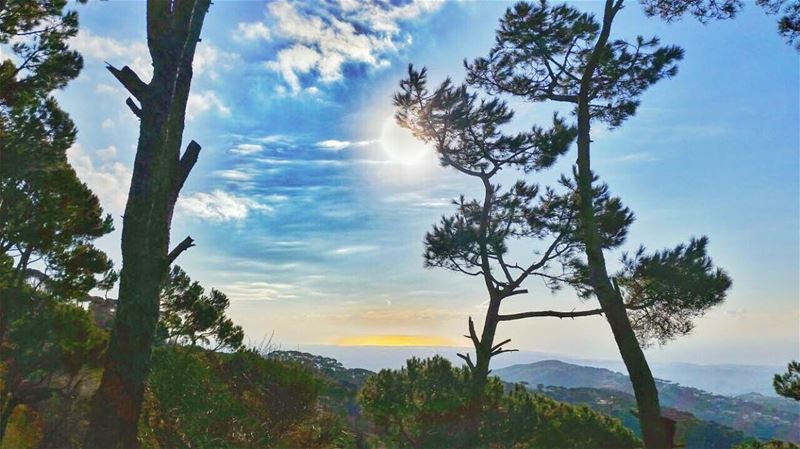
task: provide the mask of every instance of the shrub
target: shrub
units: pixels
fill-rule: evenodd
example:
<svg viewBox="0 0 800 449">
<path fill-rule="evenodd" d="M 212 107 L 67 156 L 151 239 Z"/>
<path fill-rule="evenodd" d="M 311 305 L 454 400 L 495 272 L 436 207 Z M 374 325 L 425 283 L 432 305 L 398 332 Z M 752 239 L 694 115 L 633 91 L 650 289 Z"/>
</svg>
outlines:
<svg viewBox="0 0 800 449">
<path fill-rule="evenodd" d="M 455 368 L 444 358 L 437 356 L 426 360 L 411 358 L 401 370 L 383 370 L 368 380 L 359 395 L 359 400 L 366 416 L 373 422 L 382 441 L 389 447 L 422 449 L 451 447 L 466 448 L 507 448 L 524 449 L 555 448 L 588 449 L 613 448 L 617 449 L 638 447 L 640 443 L 633 433 L 623 427 L 619 421 L 593 411 L 586 407 L 571 406 L 531 393 L 519 385 L 506 394 L 499 379 L 491 378 L 481 396 L 475 397 L 471 394 L 472 380 L 467 368 Z"/>
</svg>

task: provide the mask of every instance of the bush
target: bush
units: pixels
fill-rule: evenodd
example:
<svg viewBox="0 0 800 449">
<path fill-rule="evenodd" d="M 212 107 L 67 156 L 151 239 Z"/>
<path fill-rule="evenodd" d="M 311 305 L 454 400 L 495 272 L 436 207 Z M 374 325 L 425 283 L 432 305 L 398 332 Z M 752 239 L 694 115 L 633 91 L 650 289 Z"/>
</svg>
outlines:
<svg viewBox="0 0 800 449">
<path fill-rule="evenodd" d="M 242 351 L 230 354 L 216 353 L 198 348 L 169 346 L 155 349 L 145 405 L 139 430 L 145 447 L 178 448 L 182 447 L 203 448 L 255 448 L 279 446 L 281 440 L 299 423 L 314 414 L 318 396 L 318 382 L 308 371 L 296 365 L 266 359 L 252 351 Z"/>
<path fill-rule="evenodd" d="M 765 442 L 754 440 L 749 440 L 734 447 L 734 449 L 798 449 L 798 446 L 792 443 L 775 440 L 772 440 Z"/>
<path fill-rule="evenodd" d="M 617 449 L 638 447 L 640 443 L 632 432 L 624 428 L 618 420 L 602 415 L 587 408 L 568 405 L 531 393 L 519 385 L 506 394 L 502 384 L 497 378 L 490 378 L 482 395 L 476 397 L 471 393 L 472 379 L 467 368 L 455 368 L 444 358 L 438 356 L 425 360 L 411 358 L 401 370 L 384 370 L 368 379 L 358 397 L 366 416 L 372 420 L 382 441 L 389 447 L 422 449 L 451 447 L 466 448 L 509 448 L 522 449 L 555 448 L 588 449 L 613 448 Z"/>
</svg>

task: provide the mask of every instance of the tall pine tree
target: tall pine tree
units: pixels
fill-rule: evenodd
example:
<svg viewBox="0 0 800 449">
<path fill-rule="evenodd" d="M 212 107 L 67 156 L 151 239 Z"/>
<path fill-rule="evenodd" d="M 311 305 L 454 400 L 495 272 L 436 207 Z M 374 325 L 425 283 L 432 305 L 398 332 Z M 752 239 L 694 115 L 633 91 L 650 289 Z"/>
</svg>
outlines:
<svg viewBox="0 0 800 449">
<path fill-rule="evenodd" d="M 654 379 L 637 336 L 635 325 L 628 313 L 626 303 L 648 304 L 652 301 L 678 305 L 667 309 L 670 313 L 686 304 L 699 313 L 723 300 L 730 281 L 723 271 L 713 269 L 705 253 L 706 241 L 701 239 L 671 251 L 644 257 L 642 253 L 628 265 L 630 276 L 619 279 L 608 272 L 604 251 L 607 247 L 604 234 L 606 223 L 624 229 L 624 213 L 607 223 L 595 204 L 599 190 L 591 166 L 592 123 L 600 123 L 615 129 L 636 112 L 642 93 L 653 84 L 676 73 L 683 51 L 676 46 L 662 46 L 657 38 L 638 37 L 632 41 L 611 38 L 614 20 L 623 7 L 625 0 L 605 0 L 601 20 L 567 5 L 552 6 L 543 1 L 535 4 L 520 3 L 508 9 L 500 24 L 495 45 L 487 58 L 479 58 L 468 64 L 468 82 L 492 93 L 515 95 L 532 102 L 550 101 L 570 104 L 577 119 L 577 163 L 574 170 L 580 237 L 584 245 L 585 261 L 583 265 L 585 292 L 596 297 L 609 324 L 633 385 L 645 444 L 649 448 L 671 447 L 662 424 L 659 401 Z M 649 13 L 673 18 L 689 12 L 702 19 L 732 16 L 738 2 L 698 1 L 644 2 Z M 686 263 L 703 277 L 699 284 L 680 270 Z M 687 328 L 676 326 L 662 338 L 668 338 Z M 681 304 L 680 294 L 688 293 L 691 300 Z M 667 278 L 677 283 L 676 288 L 665 282 Z"/>
</svg>

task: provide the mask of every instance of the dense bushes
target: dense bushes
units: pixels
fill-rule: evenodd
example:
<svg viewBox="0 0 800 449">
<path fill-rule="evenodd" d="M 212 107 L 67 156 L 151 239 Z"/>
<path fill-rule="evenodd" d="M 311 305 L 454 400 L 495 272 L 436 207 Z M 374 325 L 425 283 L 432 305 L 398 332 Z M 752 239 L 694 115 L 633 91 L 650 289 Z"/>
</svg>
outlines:
<svg viewBox="0 0 800 449">
<path fill-rule="evenodd" d="M 422 449 L 427 448 L 515 448 L 519 449 L 550 448 L 594 449 L 603 448 L 633 448 L 640 444 L 633 433 L 623 427 L 618 420 L 596 413 L 585 407 L 570 406 L 529 392 L 520 386 L 514 387 L 509 393 L 504 393 L 504 385 L 496 378 L 491 378 L 481 396 L 475 398 L 469 393 L 472 379 L 467 368 L 455 368 L 445 359 L 437 356 L 426 360 L 411 358 L 401 370 L 383 370 L 367 381 L 359 396 L 365 415 L 373 421 L 382 440 L 389 447 Z"/>
<path fill-rule="evenodd" d="M 140 431 L 146 447 L 177 448 L 181 447 L 214 448 L 257 448 L 280 445 L 282 440 L 297 430 L 298 423 L 311 419 L 315 413 L 320 385 L 310 372 L 297 365 L 266 359 L 254 351 L 242 351 L 228 354 L 211 352 L 197 348 L 168 346 L 156 349 L 153 355 L 153 367 L 149 379 L 148 395 L 140 425 Z"/>
</svg>

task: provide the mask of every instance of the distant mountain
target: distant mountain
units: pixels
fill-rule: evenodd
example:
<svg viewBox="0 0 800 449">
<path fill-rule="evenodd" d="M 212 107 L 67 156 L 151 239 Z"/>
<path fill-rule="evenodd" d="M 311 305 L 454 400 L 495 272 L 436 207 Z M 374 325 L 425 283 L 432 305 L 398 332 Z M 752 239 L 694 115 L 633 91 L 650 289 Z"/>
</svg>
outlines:
<svg viewBox="0 0 800 449">
<path fill-rule="evenodd" d="M 561 402 L 586 405 L 595 410 L 618 419 L 627 427 L 634 431 L 637 435 L 641 435 L 638 419 L 630 412 L 637 407 L 634 396 L 620 391 L 602 388 L 569 388 L 553 386 L 546 387 L 542 386 L 537 392 Z M 687 449 L 728 449 L 749 439 L 745 433 L 717 423 L 712 421 L 706 421 L 699 419 L 689 412 L 681 411 L 670 408 L 662 408 L 662 414 L 676 422 L 676 430 L 675 443 Z"/>
<path fill-rule="evenodd" d="M 762 439 L 774 438 L 795 442 L 800 441 L 800 407 L 796 402 L 782 398 L 751 394 L 734 397 L 715 395 L 699 389 L 684 386 L 664 380 L 656 380 L 662 405 L 690 413 L 702 420 L 714 422 Z M 502 368 L 492 372 L 506 382 L 525 382 L 529 388 L 547 391 L 545 387 L 582 388 L 606 390 L 605 393 L 592 392 L 595 396 L 586 401 L 587 405 L 598 407 L 610 390 L 627 394 L 631 399 L 633 391 L 628 376 L 607 369 L 582 366 L 555 360 L 548 360 L 539 362 Z M 617 402 L 626 402 L 626 397 L 617 395 Z M 566 392 L 565 396 L 574 398 L 575 394 Z M 566 398 L 553 397 L 570 403 Z"/>
<path fill-rule="evenodd" d="M 687 363 L 676 363 L 652 362 L 651 367 L 655 376 L 716 394 L 734 396 L 751 393 L 757 393 L 771 397 L 776 396 L 772 387 L 772 375 L 785 370 L 785 366 L 724 364 L 706 365 Z M 413 356 L 423 358 L 439 355 L 446 357 L 458 366 L 463 362 L 455 353 L 463 352 L 464 348 L 444 347 L 404 347 L 309 345 L 297 349 L 334 358 L 347 367 L 358 367 L 376 371 L 385 368 L 398 368 L 404 365 L 406 360 Z M 492 369 L 498 369 L 520 364 L 549 360 L 556 360 L 587 367 L 605 368 L 614 371 L 625 372 L 625 368 L 621 360 L 611 360 L 589 359 L 560 354 L 531 351 L 519 351 L 505 354 L 492 360 Z"/>
</svg>

